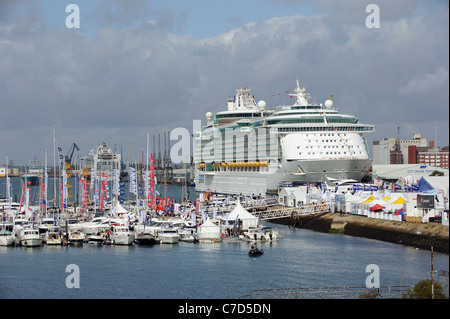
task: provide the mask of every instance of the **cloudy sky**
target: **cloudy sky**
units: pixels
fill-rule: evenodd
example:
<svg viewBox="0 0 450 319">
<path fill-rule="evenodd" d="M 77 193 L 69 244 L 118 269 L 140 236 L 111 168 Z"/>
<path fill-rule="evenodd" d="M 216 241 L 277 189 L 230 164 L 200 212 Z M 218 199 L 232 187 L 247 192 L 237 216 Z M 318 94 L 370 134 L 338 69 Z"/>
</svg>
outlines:
<svg viewBox="0 0 450 319">
<path fill-rule="evenodd" d="M 226 100 L 238 87 L 249 86 L 258 100 L 265 99 L 269 107 L 291 103 L 288 95 L 279 93 L 294 88 L 297 77 L 317 103 L 323 103 L 332 93 L 335 105 L 341 112 L 356 115 L 362 123 L 375 124 L 376 133 L 367 136 L 370 152 L 373 140 L 396 136 L 399 126 L 401 139 L 410 139 L 416 131 L 434 141 L 436 123 L 439 146 L 449 145 L 449 1 L 409 0 L 325 0 L 321 1 L 303 0 L 152 0 L 0 0 L 0 164 L 4 165 L 6 155 L 17 164 L 26 164 L 35 159 L 41 160 L 44 149 L 48 150 L 50 163 L 53 151 L 52 128 L 56 127 L 57 142 L 65 155 L 73 142 L 80 147 L 79 155 L 83 155 L 103 141 L 126 154 L 131 141 L 131 157 L 139 156 L 146 145 L 147 131 L 152 136 L 181 126 L 192 131 L 192 120 L 204 120 L 206 111 L 217 112 L 226 108 Z M 77 4 L 80 10 L 80 29 L 66 28 L 66 6 L 71 3 Z M 366 28 L 366 6 L 373 2 L 379 6 L 380 28 Z"/>
</svg>

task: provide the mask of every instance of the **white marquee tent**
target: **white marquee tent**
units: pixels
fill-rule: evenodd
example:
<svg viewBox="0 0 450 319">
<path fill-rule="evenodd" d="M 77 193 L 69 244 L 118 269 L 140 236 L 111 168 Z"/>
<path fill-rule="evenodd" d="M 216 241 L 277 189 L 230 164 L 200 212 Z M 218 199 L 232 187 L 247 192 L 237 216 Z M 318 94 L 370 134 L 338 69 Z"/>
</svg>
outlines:
<svg viewBox="0 0 450 319">
<path fill-rule="evenodd" d="M 212 222 L 209 218 L 203 223 L 203 224 L 198 227 L 198 240 L 201 242 L 208 241 L 213 242 L 220 241 L 221 239 L 221 234 L 220 227 Z"/>
<path fill-rule="evenodd" d="M 229 213 L 228 218 L 229 221 L 234 221 L 237 219 L 242 222 L 242 229 L 246 230 L 249 227 L 257 227 L 258 225 L 258 217 L 255 216 L 250 213 L 245 209 L 244 209 L 240 203 L 241 202 L 238 202 L 235 208 Z"/>
</svg>

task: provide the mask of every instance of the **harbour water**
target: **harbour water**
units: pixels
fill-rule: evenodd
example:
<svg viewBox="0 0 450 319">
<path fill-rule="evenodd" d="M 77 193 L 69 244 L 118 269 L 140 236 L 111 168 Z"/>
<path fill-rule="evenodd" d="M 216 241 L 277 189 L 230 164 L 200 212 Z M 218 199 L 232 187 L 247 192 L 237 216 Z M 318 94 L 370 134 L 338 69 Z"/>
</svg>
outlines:
<svg viewBox="0 0 450 319">
<path fill-rule="evenodd" d="M 44 246 L 35 248 L 17 247 L 0 247 L 0 298 L 59 298 L 70 299 L 74 298 L 169 299 L 211 299 L 234 298 L 248 294 L 251 290 L 314 287 L 365 286 L 367 265 L 374 264 L 380 268 L 380 286 L 413 285 L 421 280 L 430 278 L 430 252 L 380 241 L 335 234 L 326 234 L 264 222 L 264 224 L 277 228 L 284 238 L 278 242 L 258 244 L 266 253 L 254 259 L 248 256 L 250 245 L 247 241 L 196 244 L 183 242 L 173 245 L 157 245 L 146 247 L 136 245 L 128 246 L 105 246 L 95 247 L 85 244 L 81 247 L 65 246 Z M 448 254 L 434 253 L 434 269 L 449 271 Z M 79 288 L 68 288 L 66 282 L 74 270 L 68 265 L 75 265 L 79 271 Z M 167 195 L 174 199 L 182 198 L 183 191 L 180 185 L 167 185 Z M 19 178 L 12 178 L 13 194 L 20 200 L 21 183 Z M 30 186 L 34 202 L 39 196 L 39 186 Z M 435 280 L 442 279 L 448 294 L 448 278 L 439 278 L 435 273 Z M 53 198 L 52 177 L 49 181 L 49 199 Z M 195 188 L 189 187 L 191 199 L 195 199 Z M 0 188 L 3 194 L 5 179 L 0 179 Z M 126 185 L 124 199 L 128 199 L 128 185 Z M 161 183 L 158 190 L 164 192 Z"/>
<path fill-rule="evenodd" d="M 380 286 L 413 285 L 421 280 L 430 278 L 430 251 L 412 248 L 380 241 L 335 234 L 325 234 L 302 229 L 294 229 L 287 226 L 265 223 L 279 230 L 284 238 L 277 242 L 258 244 L 264 251 L 264 255 L 254 258 L 248 256 L 249 242 L 229 242 L 196 244 L 181 242 L 175 245 L 133 246 L 105 246 L 95 247 L 85 243 L 82 247 L 64 246 L 44 246 L 36 248 L 16 247 L 0 247 L 0 298 L 58 298 L 70 299 L 74 298 L 169 299 L 213 299 L 234 298 L 248 294 L 251 290 L 262 289 L 313 287 L 365 286 L 367 265 L 374 264 L 380 268 Z M 434 270 L 449 270 L 449 259 L 447 254 L 434 253 Z M 75 273 L 70 268 L 66 270 L 67 265 L 76 265 L 79 271 L 79 288 L 68 288 L 66 282 Z M 433 278 L 448 286 L 448 278 L 440 278 L 435 274 Z"/>
<path fill-rule="evenodd" d="M 185 196 L 185 189 L 183 185 L 173 184 L 167 184 L 166 186 L 161 182 L 156 185 L 156 190 L 164 197 L 169 196 L 178 202 Z M 23 185 L 21 177 L 10 177 L 12 188 L 12 192 L 11 197 L 14 202 L 20 202 L 22 189 Z M 33 205 L 38 205 L 39 197 L 41 189 L 40 185 L 28 186 L 30 190 L 30 200 Z M 55 197 L 54 194 L 55 190 L 54 185 L 54 178 L 49 176 L 48 180 L 47 193 L 48 201 L 50 204 Z M 73 196 L 80 196 L 80 185 L 78 185 L 75 177 L 72 177 L 67 180 L 72 185 L 71 189 Z M 135 199 L 135 195 L 129 193 L 129 183 L 125 182 L 123 189 L 125 195 L 119 196 L 126 201 Z M 6 198 L 6 178 L 0 178 L 0 198 Z M 191 186 L 187 186 L 188 199 L 195 201 L 196 195 L 195 187 Z M 59 201 L 60 191 L 59 183 L 61 182 L 57 177 L 56 197 Z M 110 181 L 109 189 L 113 189 L 112 182 Z M 71 198 L 68 203 L 71 203 L 75 200 Z"/>
</svg>

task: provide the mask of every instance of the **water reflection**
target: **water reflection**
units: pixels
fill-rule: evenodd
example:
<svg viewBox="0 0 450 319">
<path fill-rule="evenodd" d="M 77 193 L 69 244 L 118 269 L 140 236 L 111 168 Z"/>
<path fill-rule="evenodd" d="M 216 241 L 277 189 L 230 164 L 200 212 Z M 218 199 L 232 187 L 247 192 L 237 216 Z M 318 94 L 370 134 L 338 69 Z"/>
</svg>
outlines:
<svg viewBox="0 0 450 319">
<path fill-rule="evenodd" d="M 92 246 L 86 243 L 82 247 L 62 246 L 45 246 L 36 248 L 14 247 L 0 247 L 0 296 L 8 298 L 187 298 L 233 298 L 247 294 L 250 290 L 297 287 L 364 286 L 367 275 L 365 271 L 368 264 L 377 264 L 380 269 L 380 285 L 412 285 L 421 280 L 429 278 L 430 262 L 430 252 L 389 243 L 343 235 L 319 233 L 302 229 L 293 229 L 286 226 L 270 224 L 273 228 L 278 228 L 284 237 L 281 241 L 257 243 L 264 251 L 264 255 L 254 258 L 248 256 L 249 242 L 198 243 L 158 244 L 146 247 L 136 245 L 128 246 Z M 80 266 L 81 288 L 77 290 L 65 288 L 66 266 L 72 263 Z M 434 253 L 434 270 L 449 270 L 448 255 Z M 48 289 L 49 285 L 54 289 L 51 293 Z"/>
</svg>

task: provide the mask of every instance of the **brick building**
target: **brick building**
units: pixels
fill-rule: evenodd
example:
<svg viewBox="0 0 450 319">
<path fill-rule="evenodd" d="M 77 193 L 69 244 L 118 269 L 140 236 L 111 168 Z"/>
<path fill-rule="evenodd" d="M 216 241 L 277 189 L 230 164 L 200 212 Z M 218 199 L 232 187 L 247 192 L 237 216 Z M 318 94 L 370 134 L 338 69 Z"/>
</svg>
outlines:
<svg viewBox="0 0 450 319">
<path fill-rule="evenodd" d="M 443 168 L 449 168 L 449 151 L 448 147 L 443 148 L 441 149 L 437 147 L 422 148 L 418 148 L 415 146 L 409 146 L 408 150 L 409 156 L 408 164 L 423 164 L 430 165 Z"/>
</svg>

